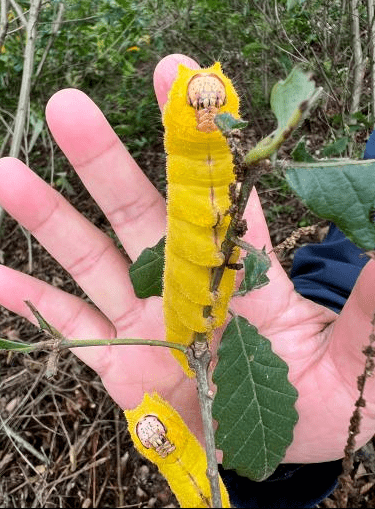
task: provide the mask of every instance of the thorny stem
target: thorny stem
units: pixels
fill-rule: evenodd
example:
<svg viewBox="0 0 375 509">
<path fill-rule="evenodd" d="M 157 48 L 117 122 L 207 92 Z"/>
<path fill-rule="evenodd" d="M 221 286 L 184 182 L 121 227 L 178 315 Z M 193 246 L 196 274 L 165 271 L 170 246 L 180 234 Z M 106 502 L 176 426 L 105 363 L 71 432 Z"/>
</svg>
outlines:
<svg viewBox="0 0 375 509">
<path fill-rule="evenodd" d="M 205 444 L 207 460 L 207 470 L 206 474 L 210 483 L 212 498 L 212 507 L 217 508 L 221 508 L 222 504 L 219 480 L 218 467 L 216 457 L 216 450 L 213 426 L 212 423 L 212 404 L 213 400 L 209 385 L 208 376 L 208 368 L 211 361 L 211 354 L 206 341 L 205 343 L 196 341 L 187 349 L 187 354 L 190 367 L 195 371 L 197 379 L 197 386 L 205 440 Z"/>
<path fill-rule="evenodd" d="M 371 322 L 372 326 L 372 330 L 369 336 L 369 345 L 362 350 L 366 357 L 365 367 L 363 373 L 357 377 L 357 385 L 359 392 L 359 397 L 355 403 L 355 409 L 350 419 L 347 443 L 344 450 L 344 456 L 342 464 L 343 469 L 338 479 L 339 483 L 337 490 L 336 488 L 335 496 L 339 507 L 347 507 L 349 493 L 353 485 L 353 480 L 351 476 L 353 471 L 356 437 L 360 432 L 360 424 L 362 417 L 360 408 L 366 406 L 366 402 L 363 396 L 367 378 L 371 377 L 374 371 L 375 363 L 374 364 L 375 348 L 373 345 L 375 341 L 375 311 Z"/>
</svg>

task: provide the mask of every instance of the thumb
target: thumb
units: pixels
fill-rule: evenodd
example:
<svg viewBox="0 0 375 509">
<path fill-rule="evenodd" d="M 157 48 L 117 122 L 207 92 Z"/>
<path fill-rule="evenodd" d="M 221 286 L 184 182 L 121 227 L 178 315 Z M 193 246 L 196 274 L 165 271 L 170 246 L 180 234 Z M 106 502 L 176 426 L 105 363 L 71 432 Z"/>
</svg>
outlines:
<svg viewBox="0 0 375 509">
<path fill-rule="evenodd" d="M 365 357 L 362 351 L 364 347 L 369 345 L 369 337 L 373 330 L 372 322 L 375 311 L 375 294 L 374 290 L 375 282 L 375 261 L 371 260 L 365 266 L 362 270 L 352 292 L 339 316 L 333 325 L 332 338 L 329 348 L 329 352 L 334 360 L 337 369 L 350 386 L 356 385 L 356 377 L 362 373 L 365 365 Z M 373 379 L 371 386 L 375 381 Z"/>
</svg>

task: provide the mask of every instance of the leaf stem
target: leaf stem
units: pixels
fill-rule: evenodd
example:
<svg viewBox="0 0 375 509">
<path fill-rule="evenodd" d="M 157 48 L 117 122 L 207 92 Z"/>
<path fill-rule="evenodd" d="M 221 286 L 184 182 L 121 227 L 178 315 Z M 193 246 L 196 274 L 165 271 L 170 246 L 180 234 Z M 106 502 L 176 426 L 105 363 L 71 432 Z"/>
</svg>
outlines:
<svg viewBox="0 0 375 509">
<path fill-rule="evenodd" d="M 30 347 L 27 351 L 40 350 L 51 348 L 58 351 L 63 349 L 70 348 L 98 346 L 113 345 L 135 345 L 158 346 L 172 348 L 179 350 L 186 354 L 187 350 L 187 346 L 177 343 L 169 342 L 162 340 L 158 340 L 135 338 L 92 339 L 70 339 L 66 338 L 56 329 L 44 319 L 44 318 L 30 301 L 25 301 L 25 302 L 37 320 L 41 330 L 47 333 L 52 339 L 33 344 L 24 344 L 25 348 Z M 10 343 L 8 340 L 2 340 L 6 343 Z"/>
<path fill-rule="evenodd" d="M 226 268 L 235 246 L 238 245 L 237 239 L 238 235 L 238 226 L 242 219 L 251 191 L 259 176 L 264 171 L 265 165 L 263 164 L 254 164 L 245 168 L 244 173 L 244 179 L 241 183 L 236 205 L 237 209 L 230 223 L 224 240 L 221 247 L 221 250 L 224 254 L 224 261 L 222 265 L 214 269 L 212 274 L 210 291 L 213 292 L 217 291 Z"/>
<path fill-rule="evenodd" d="M 162 340 L 143 339 L 133 338 L 125 338 L 103 339 L 68 339 L 64 338 L 59 345 L 61 349 L 66 348 L 72 348 L 93 346 L 116 345 L 139 345 L 166 347 L 175 349 L 186 353 L 187 347 L 181 344 L 169 342 Z"/>
<path fill-rule="evenodd" d="M 61 350 L 71 348 L 112 345 L 124 345 L 155 346 L 171 348 L 181 351 L 186 354 L 187 348 L 185 345 L 169 342 L 162 340 L 141 339 L 135 338 L 93 339 L 69 339 L 62 337 L 52 337 L 54 338 L 34 343 L 25 343 L 10 341 L 4 338 L 0 338 L 0 350 L 9 350 L 24 353 L 29 353 L 33 351 L 37 351 L 54 349 Z"/>
<path fill-rule="evenodd" d="M 221 508 L 222 504 L 219 480 L 218 466 L 216 456 L 216 450 L 212 417 L 212 412 L 213 394 L 209 387 L 208 374 L 208 368 L 211 361 L 211 354 L 207 342 L 196 341 L 187 350 L 187 354 L 190 367 L 195 371 L 197 380 L 198 397 L 202 419 L 205 441 L 205 445 L 207 460 L 207 470 L 206 474 L 210 483 L 212 498 L 212 507 L 217 508 Z"/>
</svg>

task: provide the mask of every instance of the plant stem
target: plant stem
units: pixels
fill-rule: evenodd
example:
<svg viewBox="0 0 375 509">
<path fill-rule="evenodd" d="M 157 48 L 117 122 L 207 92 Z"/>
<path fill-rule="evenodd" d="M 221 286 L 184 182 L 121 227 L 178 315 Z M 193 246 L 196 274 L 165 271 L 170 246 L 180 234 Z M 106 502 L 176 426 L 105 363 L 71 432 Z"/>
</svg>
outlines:
<svg viewBox="0 0 375 509">
<path fill-rule="evenodd" d="M 353 85 L 350 109 L 350 113 L 356 113 L 359 109 L 359 105 L 362 92 L 365 69 L 366 69 L 366 62 L 363 55 L 362 44 L 362 36 L 360 27 L 359 0 L 350 0 L 350 9 L 352 37 L 352 48 L 354 60 L 353 73 Z"/>
<path fill-rule="evenodd" d="M 8 12 L 9 0 L 0 0 L 0 8 L 1 6 L 0 13 L 0 48 L 2 48 L 7 34 L 9 21 L 8 20 Z"/>
<path fill-rule="evenodd" d="M 25 129 L 26 117 L 28 112 L 30 100 L 31 80 L 34 66 L 35 48 L 37 33 L 37 23 L 41 7 L 42 0 L 31 0 L 30 5 L 30 9 L 28 21 L 27 22 L 22 9 L 14 0 L 11 0 L 12 5 L 15 9 L 26 29 L 26 42 L 24 54 L 21 86 L 18 101 L 17 111 L 14 124 L 13 135 L 10 149 L 9 156 L 18 158 Z M 0 207 L 0 227 L 5 215 L 5 210 Z"/>
<path fill-rule="evenodd" d="M 218 468 L 216 456 L 216 450 L 212 417 L 212 401 L 213 403 L 212 391 L 210 391 L 208 377 L 208 367 L 211 361 L 211 353 L 206 342 L 197 341 L 188 348 L 187 353 L 190 367 L 195 370 L 197 381 L 198 397 L 202 419 L 205 441 L 205 445 L 207 460 L 207 470 L 206 474 L 210 483 L 212 498 L 212 507 L 217 508 L 222 507 Z"/>
<path fill-rule="evenodd" d="M 210 483 L 213 507 L 222 507 L 217 460 L 212 415 L 212 406 L 213 398 L 209 387 L 208 376 L 208 368 L 211 361 L 211 353 L 208 347 L 206 333 L 196 333 L 194 343 L 186 350 L 190 367 L 195 371 L 197 380 L 198 396 L 204 432 L 207 461 L 208 468 L 206 474 Z M 226 133 L 228 144 L 233 155 L 234 163 L 237 167 L 237 174 L 243 173 L 243 178 L 235 205 L 237 209 L 233 215 L 220 250 L 224 253 L 224 263 L 212 271 L 210 289 L 211 293 L 217 290 L 236 244 L 232 239 L 237 237 L 239 233 L 239 226 L 249 198 L 251 190 L 263 168 L 264 164 L 243 165 L 243 156 L 238 150 L 238 146 L 229 133 Z M 204 317 L 211 316 L 212 306 L 205 306 L 203 312 Z"/>
<path fill-rule="evenodd" d="M 70 339 L 54 336 L 50 339 L 30 344 L 24 343 L 25 348 L 21 349 L 13 348 L 7 348 L 7 350 L 19 351 L 21 353 L 29 353 L 33 351 L 37 351 L 54 349 L 58 351 L 71 348 L 112 345 L 124 345 L 155 346 L 171 348 L 181 351 L 186 354 L 187 350 L 186 346 L 181 344 L 169 342 L 161 340 L 152 340 L 133 338 L 96 339 Z M 7 341 L 4 338 L 3 341 Z"/>
<path fill-rule="evenodd" d="M 347 507 L 349 495 L 355 486 L 355 480 L 352 476 L 354 464 L 354 455 L 356 447 L 356 438 L 360 432 L 360 425 L 362 418 L 362 413 L 361 408 L 366 407 L 366 401 L 364 398 L 365 385 L 368 378 L 372 376 L 375 368 L 375 364 L 374 360 L 375 354 L 375 323 L 375 311 L 371 320 L 372 328 L 369 338 L 369 345 L 365 347 L 362 351 L 366 355 L 366 360 L 363 372 L 357 379 L 357 387 L 360 395 L 355 403 L 355 408 L 350 419 L 347 442 L 344 451 L 345 455 L 342 462 L 343 470 L 338 479 L 338 486 L 334 493 L 336 499 L 339 507 Z"/>
<path fill-rule="evenodd" d="M 238 224 L 242 219 L 251 191 L 260 174 L 263 170 L 265 164 L 256 164 L 254 165 L 249 165 L 245 170 L 244 180 L 241 184 L 237 201 L 237 209 L 231 221 L 227 231 L 226 236 L 222 244 L 221 249 L 225 257 L 223 264 L 213 270 L 211 281 L 211 286 L 210 291 L 213 292 L 217 290 L 232 253 L 233 249 L 236 245 L 233 239 L 238 236 Z"/>
<path fill-rule="evenodd" d="M 6 435 L 32 454 L 41 462 L 48 465 L 49 461 L 47 457 L 34 448 L 30 443 L 19 434 L 13 430 L 4 422 L 0 415 L 0 427 Z"/>
<path fill-rule="evenodd" d="M 140 345 L 166 347 L 176 349 L 186 354 L 187 348 L 185 345 L 159 340 L 128 338 L 100 339 L 68 339 L 64 338 L 59 344 L 59 349 L 93 346 L 116 345 Z"/>
<path fill-rule="evenodd" d="M 62 22 L 65 6 L 63 2 L 61 2 L 58 8 L 58 12 L 55 20 L 53 24 L 52 32 L 49 39 L 39 63 L 38 67 L 33 77 L 32 85 L 36 82 L 41 72 L 46 59 L 49 52 L 60 28 Z"/>
<path fill-rule="evenodd" d="M 187 350 L 186 346 L 181 344 L 160 340 L 129 338 L 97 339 L 70 339 L 66 338 L 56 329 L 44 319 L 37 309 L 31 302 L 26 300 L 25 303 L 29 308 L 37 320 L 41 330 L 46 332 L 52 339 L 29 346 L 35 346 L 34 350 L 49 347 L 53 344 L 53 349 L 58 350 L 66 348 L 70 348 L 94 346 L 115 345 L 138 345 L 159 346 L 177 349 L 186 354 Z"/>
<path fill-rule="evenodd" d="M 37 22 L 41 6 L 41 0 L 32 0 L 30 4 L 30 10 L 29 17 L 26 28 L 27 33 L 25 50 L 24 55 L 23 69 L 21 86 L 18 103 L 12 142 L 9 155 L 13 157 L 18 157 L 20 151 L 22 138 L 24 135 L 24 129 L 30 97 L 31 78 L 33 70 L 35 51 L 35 46 L 37 31 Z M 22 9 L 20 9 L 20 15 L 23 17 Z M 15 5 L 13 1 L 11 5 Z"/>
</svg>

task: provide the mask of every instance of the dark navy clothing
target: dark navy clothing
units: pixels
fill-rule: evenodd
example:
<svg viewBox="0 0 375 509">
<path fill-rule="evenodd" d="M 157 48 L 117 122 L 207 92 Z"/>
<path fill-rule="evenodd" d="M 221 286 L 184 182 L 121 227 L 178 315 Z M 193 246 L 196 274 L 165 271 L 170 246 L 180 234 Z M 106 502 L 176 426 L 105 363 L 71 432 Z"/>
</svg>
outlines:
<svg viewBox="0 0 375 509">
<path fill-rule="evenodd" d="M 323 243 L 308 245 L 297 250 L 294 257 L 291 275 L 296 291 L 302 295 L 337 312 L 341 310 L 351 292 L 361 270 L 369 259 L 364 252 L 347 239 L 339 229 L 332 224 Z"/>
<path fill-rule="evenodd" d="M 232 504 L 239 508 L 312 508 L 331 493 L 337 484 L 337 478 L 341 471 L 341 460 L 337 461 L 313 464 L 281 464 L 269 478 L 262 482 L 255 482 L 238 475 L 233 471 L 225 470 L 220 466 L 220 473 L 227 488 Z M 312 244 L 298 249 L 295 254 L 291 275 L 296 291 L 306 297 L 339 313 L 348 298 L 362 268 L 368 262 L 368 258 L 363 251 L 350 242 L 335 226 L 331 225 L 326 239 L 321 244 Z M 375 159 L 375 130 L 367 141 L 364 159 Z"/>
<path fill-rule="evenodd" d="M 337 478 L 342 471 L 341 460 L 332 462 L 313 464 L 281 464 L 276 470 L 273 475 L 263 482 L 255 482 L 238 475 L 233 471 L 225 470 L 219 465 L 219 472 L 227 488 L 232 505 L 238 508 L 311 508 L 329 495 L 337 485 Z"/>
</svg>

